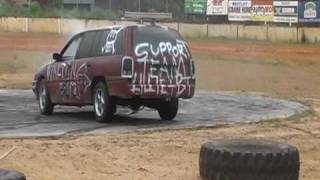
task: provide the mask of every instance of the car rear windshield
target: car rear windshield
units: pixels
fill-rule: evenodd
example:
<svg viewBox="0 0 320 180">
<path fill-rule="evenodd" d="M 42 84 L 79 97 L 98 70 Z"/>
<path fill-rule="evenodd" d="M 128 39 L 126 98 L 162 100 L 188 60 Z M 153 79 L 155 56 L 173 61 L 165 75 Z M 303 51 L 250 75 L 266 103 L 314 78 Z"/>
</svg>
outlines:
<svg viewBox="0 0 320 180">
<path fill-rule="evenodd" d="M 136 27 L 134 31 L 134 45 L 136 45 L 140 43 L 144 43 L 147 42 L 152 44 L 155 45 L 159 44 L 159 42 L 168 41 L 174 43 L 175 43 L 176 39 L 181 39 L 182 41 L 182 38 L 176 31 L 163 27 L 164 28 L 155 26 L 154 28 L 153 26 L 147 27 L 149 26 L 143 27 Z"/>
<path fill-rule="evenodd" d="M 140 27 L 136 27 L 133 32 L 134 38 L 133 42 L 136 55 L 140 52 L 145 51 L 152 52 L 147 54 L 151 55 L 150 54 L 156 55 L 162 54 L 163 56 L 163 51 L 168 52 L 170 55 L 175 49 L 177 47 L 182 47 L 180 51 L 179 50 L 179 49 L 174 52 L 181 53 L 184 51 L 186 52 L 183 54 L 188 54 L 189 56 L 189 51 L 186 43 L 184 39 L 180 36 L 178 32 L 169 28 L 156 26 L 142 26 Z"/>
</svg>

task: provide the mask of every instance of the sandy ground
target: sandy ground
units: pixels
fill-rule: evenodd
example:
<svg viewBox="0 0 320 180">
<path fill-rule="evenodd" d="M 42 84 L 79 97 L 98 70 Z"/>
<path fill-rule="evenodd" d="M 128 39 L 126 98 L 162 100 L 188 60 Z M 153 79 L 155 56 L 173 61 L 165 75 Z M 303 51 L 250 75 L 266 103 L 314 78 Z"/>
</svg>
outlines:
<svg viewBox="0 0 320 180">
<path fill-rule="evenodd" d="M 210 139 L 223 138 L 243 137 L 266 138 L 295 145 L 300 149 L 301 157 L 301 180 L 315 180 L 320 179 L 320 151 L 318 146 L 320 142 L 320 120 L 318 112 L 320 108 L 320 76 L 319 45 L 309 45 L 240 41 L 212 40 L 208 41 L 192 40 L 190 44 L 196 62 L 198 89 L 256 92 L 265 95 L 278 96 L 298 100 L 310 106 L 315 110 L 300 116 L 281 121 L 274 120 L 269 122 L 254 124 L 240 124 L 198 129 L 189 129 L 173 131 L 149 132 L 142 132 L 88 136 L 39 139 L 0 139 L 0 156 L 12 147 L 16 147 L 15 151 L 0 161 L 1 168 L 14 168 L 23 172 L 31 179 L 172 179 L 199 179 L 198 170 L 198 157 L 200 144 Z M 40 65 L 46 63 L 51 51 L 57 50 L 64 41 L 64 37 L 53 35 L 45 35 L 1 33 L 0 38 L 0 87 L 7 87 L 29 88 L 32 75 Z"/>
<path fill-rule="evenodd" d="M 124 134 L 109 134 L 98 136 L 66 137 L 59 139 L 28 139 L 0 140 L 0 154 L 14 147 L 17 149 L 4 159 L 0 161 L 2 167 L 9 168 L 14 168 L 23 172 L 27 175 L 29 179 L 85 179 L 181 179 L 185 180 L 199 179 L 198 166 L 198 157 L 201 144 L 211 139 L 224 138 L 255 138 L 270 139 L 295 145 L 300 149 L 301 157 L 301 180 L 316 180 L 320 178 L 319 156 L 320 130 L 320 123 L 319 118 L 312 115 L 308 115 L 305 117 L 298 117 L 285 121 L 276 121 L 264 123 L 221 126 L 201 129 L 190 129 L 173 131 L 151 132 L 139 132 Z"/>
</svg>

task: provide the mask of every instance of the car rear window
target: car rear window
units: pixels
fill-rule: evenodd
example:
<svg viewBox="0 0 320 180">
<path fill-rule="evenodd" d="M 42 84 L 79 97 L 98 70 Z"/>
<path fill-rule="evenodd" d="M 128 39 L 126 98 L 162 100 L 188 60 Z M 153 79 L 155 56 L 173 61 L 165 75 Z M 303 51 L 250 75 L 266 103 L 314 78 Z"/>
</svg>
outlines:
<svg viewBox="0 0 320 180">
<path fill-rule="evenodd" d="M 134 50 L 137 56 L 139 56 L 139 52 L 146 51 L 150 52 L 149 55 L 151 54 L 154 56 L 158 56 L 159 54 L 163 55 L 163 53 L 166 53 L 173 54 L 173 52 L 176 52 L 180 54 L 182 53 L 189 56 L 189 51 L 187 45 L 187 44 L 183 38 L 182 38 L 178 32 L 169 28 L 156 26 L 142 26 L 140 27 L 135 27 L 134 30 L 133 35 L 134 37 L 133 42 L 134 46 Z M 180 49 L 176 48 L 178 47 L 183 47 Z"/>
</svg>

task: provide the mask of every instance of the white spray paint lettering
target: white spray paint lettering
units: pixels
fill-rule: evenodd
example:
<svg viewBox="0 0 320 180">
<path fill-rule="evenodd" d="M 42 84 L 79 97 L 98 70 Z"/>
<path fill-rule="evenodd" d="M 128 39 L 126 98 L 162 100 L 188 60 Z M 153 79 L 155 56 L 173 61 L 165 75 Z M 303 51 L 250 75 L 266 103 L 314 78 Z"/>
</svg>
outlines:
<svg viewBox="0 0 320 180">
<path fill-rule="evenodd" d="M 159 95 L 169 95 L 178 97 L 184 93 L 191 94 L 191 89 L 190 80 L 194 77 L 191 75 L 192 69 L 192 62 L 190 53 L 188 49 L 185 41 L 180 40 L 176 40 L 174 44 L 171 42 L 159 42 L 157 46 L 154 45 L 147 42 L 137 44 L 134 52 L 137 58 L 137 63 L 141 66 L 140 71 L 134 72 L 132 89 L 130 90 L 134 93 L 152 93 L 156 92 L 158 96 Z M 187 88 L 189 91 L 187 92 Z"/>
<path fill-rule="evenodd" d="M 101 50 L 102 52 L 102 54 L 115 54 L 116 50 L 115 48 L 115 44 L 118 38 L 118 34 L 122 31 L 123 28 L 118 28 L 116 29 L 112 29 L 109 33 L 106 39 L 106 41 L 104 45 Z"/>
<path fill-rule="evenodd" d="M 79 99 L 81 95 L 81 93 L 85 93 L 91 85 L 91 81 L 88 75 L 88 69 L 86 64 L 79 65 L 76 63 L 67 64 L 67 63 L 56 63 L 48 65 L 47 72 L 47 80 L 50 81 L 61 81 L 59 84 L 59 92 L 61 96 L 67 96 L 65 97 L 73 96 Z M 83 91 L 80 90 L 80 88 L 83 88 Z"/>
</svg>

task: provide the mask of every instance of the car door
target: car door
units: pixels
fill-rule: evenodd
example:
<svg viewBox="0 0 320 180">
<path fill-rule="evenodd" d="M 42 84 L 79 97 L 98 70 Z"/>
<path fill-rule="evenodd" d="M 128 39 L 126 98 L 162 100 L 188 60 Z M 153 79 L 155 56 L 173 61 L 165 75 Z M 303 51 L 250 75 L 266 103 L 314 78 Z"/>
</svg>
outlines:
<svg viewBox="0 0 320 180">
<path fill-rule="evenodd" d="M 82 104 L 88 104 L 90 103 L 91 95 L 91 90 L 90 88 L 92 76 L 91 75 L 91 64 L 94 63 L 95 56 L 92 52 L 93 48 L 97 42 L 97 36 L 99 31 L 95 30 L 96 31 L 89 31 L 84 33 L 83 36 L 82 40 L 79 46 L 75 59 L 71 64 L 71 66 L 75 68 L 74 74 L 69 79 L 70 83 L 75 85 L 76 89 L 77 89 L 76 94 L 74 94 L 70 97 L 72 102 L 73 103 L 81 105 Z"/>
<path fill-rule="evenodd" d="M 75 59 L 80 43 L 82 39 L 82 34 L 79 34 L 70 40 L 66 46 L 65 46 L 61 52 L 61 61 L 57 62 L 57 61 L 48 66 L 47 75 L 47 79 L 51 98 L 54 103 L 61 104 L 67 104 L 73 102 L 71 97 L 78 94 L 78 90 L 74 83 L 69 80 L 73 77 L 76 72 L 76 68 L 72 63 Z"/>
<path fill-rule="evenodd" d="M 123 32 L 120 30 L 103 29 L 99 30 L 89 31 L 84 34 L 78 51 L 75 59 L 73 63 L 76 68 L 76 72 L 75 76 L 70 76 L 74 79 L 69 80 L 78 86 L 79 94 L 78 96 L 73 96 L 73 102 L 79 105 L 90 104 L 92 100 L 92 95 L 91 82 L 95 76 L 100 76 L 109 77 L 116 74 L 116 73 L 120 74 L 118 67 L 120 67 L 122 57 L 123 49 Z M 117 33 L 116 35 L 113 33 Z"/>
<path fill-rule="evenodd" d="M 98 39 L 94 44 L 92 53 L 93 53 L 95 57 L 91 67 L 92 71 L 92 75 L 96 77 L 104 77 L 106 81 L 108 87 L 109 95 L 114 96 L 121 95 L 122 90 L 123 89 L 119 88 L 118 80 L 121 79 L 121 74 L 122 60 L 124 56 L 125 33 L 125 29 L 121 27 L 115 27 L 101 30 L 98 34 Z"/>
</svg>

